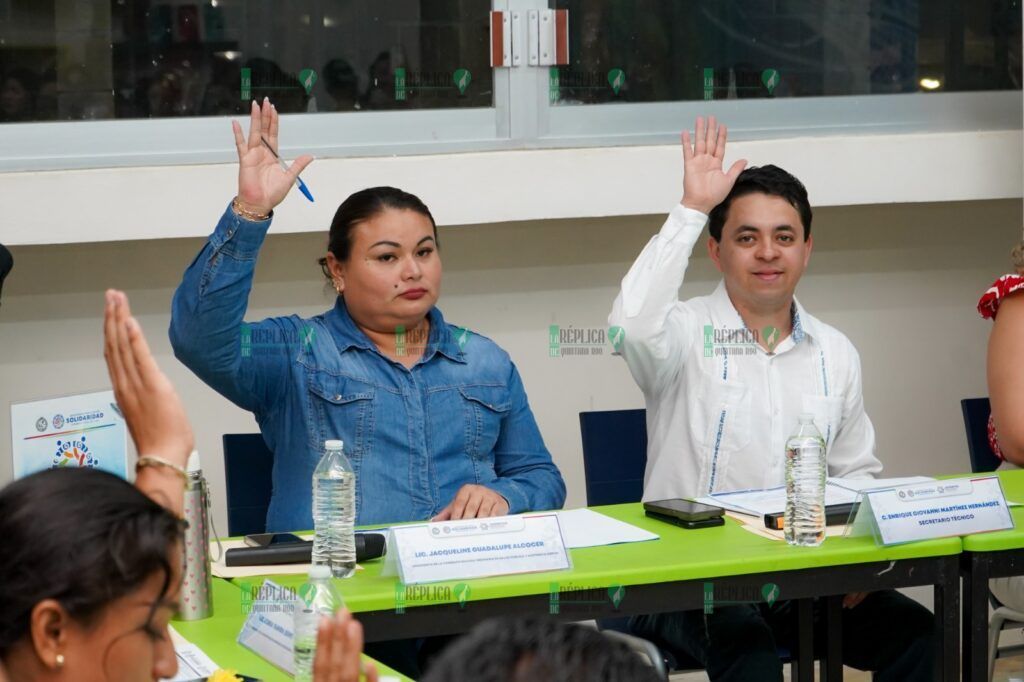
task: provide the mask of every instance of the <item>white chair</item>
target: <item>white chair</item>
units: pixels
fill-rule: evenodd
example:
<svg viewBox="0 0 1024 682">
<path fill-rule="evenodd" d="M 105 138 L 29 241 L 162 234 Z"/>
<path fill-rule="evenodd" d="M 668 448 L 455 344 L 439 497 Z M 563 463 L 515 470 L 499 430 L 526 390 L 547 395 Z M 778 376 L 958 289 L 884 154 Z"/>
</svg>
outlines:
<svg viewBox="0 0 1024 682">
<path fill-rule="evenodd" d="M 999 636 L 1003 629 L 1018 627 L 1024 627 L 1024 613 L 1005 606 L 998 606 L 991 615 L 988 639 L 989 644 L 988 657 L 988 680 L 991 681 L 993 677 L 995 660 L 998 652 Z"/>
</svg>

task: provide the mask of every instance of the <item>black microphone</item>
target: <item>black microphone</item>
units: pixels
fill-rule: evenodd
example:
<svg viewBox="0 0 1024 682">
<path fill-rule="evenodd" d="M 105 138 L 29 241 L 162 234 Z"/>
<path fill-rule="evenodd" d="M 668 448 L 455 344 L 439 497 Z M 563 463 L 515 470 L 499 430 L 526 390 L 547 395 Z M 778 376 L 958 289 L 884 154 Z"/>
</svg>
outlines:
<svg viewBox="0 0 1024 682">
<path fill-rule="evenodd" d="M 355 534 L 356 559 L 358 563 L 378 558 L 386 555 L 386 535 L 379 533 L 366 532 Z"/>
<path fill-rule="evenodd" d="M 250 566 L 304 563 L 311 563 L 313 541 L 298 542 L 273 544 L 263 547 L 242 547 L 228 549 L 225 553 L 225 566 Z M 384 534 L 368 532 L 355 534 L 356 561 L 359 563 L 379 558 L 386 554 L 386 539 Z"/>
<path fill-rule="evenodd" d="M 4 280 L 12 269 L 13 267 L 13 257 L 11 253 L 7 248 L 0 244 L 0 294 L 2 294 L 2 287 Z"/>
</svg>

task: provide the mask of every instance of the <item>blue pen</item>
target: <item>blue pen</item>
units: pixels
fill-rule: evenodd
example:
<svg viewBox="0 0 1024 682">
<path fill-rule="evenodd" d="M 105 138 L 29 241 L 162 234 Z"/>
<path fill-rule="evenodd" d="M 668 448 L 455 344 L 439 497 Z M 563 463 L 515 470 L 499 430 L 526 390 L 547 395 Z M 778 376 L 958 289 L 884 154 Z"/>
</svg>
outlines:
<svg viewBox="0 0 1024 682">
<path fill-rule="evenodd" d="M 296 178 L 296 182 L 301 192 L 310 202 L 314 202 L 314 198 L 301 178 L 297 176 Z M 284 171 L 288 171 L 288 167 L 285 163 L 273 149 L 266 139 L 261 136 L 262 142 L 278 161 Z"/>
</svg>

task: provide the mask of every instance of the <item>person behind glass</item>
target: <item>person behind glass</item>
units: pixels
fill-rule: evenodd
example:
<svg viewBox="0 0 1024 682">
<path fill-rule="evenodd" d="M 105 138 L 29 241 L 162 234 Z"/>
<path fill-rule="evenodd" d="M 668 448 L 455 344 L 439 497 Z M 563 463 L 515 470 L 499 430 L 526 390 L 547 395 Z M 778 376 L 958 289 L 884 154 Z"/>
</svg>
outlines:
<svg viewBox="0 0 1024 682">
<path fill-rule="evenodd" d="M 38 91 L 38 84 L 39 78 L 33 72 L 23 68 L 16 68 L 5 74 L 0 80 L 0 122 L 21 122 L 35 120 L 35 98 Z"/>
<path fill-rule="evenodd" d="M 237 122 L 233 126 L 240 163 L 238 193 L 174 294 L 170 335 L 175 354 L 205 382 L 240 407 L 252 411 L 275 458 L 267 531 L 311 529 L 311 479 L 327 439 L 342 439 L 356 474 L 356 517 L 359 525 L 430 519 L 463 519 L 562 507 L 565 497 L 565 484 L 542 439 L 517 369 L 505 352 L 488 338 L 448 324 L 435 304 L 440 294 L 442 271 L 435 224 L 427 207 L 413 195 L 387 186 L 363 190 L 347 198 L 338 209 L 330 229 L 328 253 L 320 262 L 337 295 L 333 309 L 309 319 L 294 315 L 243 324 L 257 256 L 269 228 L 273 212 L 312 157 L 299 157 L 285 173 L 260 139 L 277 149 L 279 118 L 266 99 L 261 107 L 253 102 L 248 139 Z"/>
<path fill-rule="evenodd" d="M 351 66 L 345 59 L 335 58 L 327 62 L 322 69 L 324 87 L 331 98 L 330 111 L 352 111 L 360 109 L 358 86 L 358 78 Z M 326 106 L 322 109 L 327 110 Z"/>
<path fill-rule="evenodd" d="M 622 353 L 646 400 L 649 440 L 643 499 L 690 498 L 720 491 L 784 485 L 784 445 L 802 413 L 811 413 L 826 442 L 829 476 L 875 477 L 883 468 L 874 455 L 874 432 L 863 405 L 859 356 L 849 339 L 809 314 L 793 295 L 812 253 L 811 210 L 804 185 L 775 165 L 746 169 L 742 159 L 723 172 L 727 130 L 713 119 L 697 118 L 694 144 L 687 131 L 682 134 L 684 165 L 683 198 L 625 276 L 608 322 L 623 329 Z M 794 644 L 794 612 L 789 602 L 715 607 L 711 614 L 698 611 L 638 616 L 630 622 L 634 631 L 704 665 L 711 680 L 782 680 L 782 665 L 775 646 Z M 854 668 L 877 671 L 875 680 L 930 680 L 934 654 L 932 616 L 923 606 L 892 590 L 846 595 L 843 604 L 843 663 Z M 680 301 L 678 294 L 694 246 L 709 219 L 708 253 L 724 277 L 712 295 Z"/>
</svg>

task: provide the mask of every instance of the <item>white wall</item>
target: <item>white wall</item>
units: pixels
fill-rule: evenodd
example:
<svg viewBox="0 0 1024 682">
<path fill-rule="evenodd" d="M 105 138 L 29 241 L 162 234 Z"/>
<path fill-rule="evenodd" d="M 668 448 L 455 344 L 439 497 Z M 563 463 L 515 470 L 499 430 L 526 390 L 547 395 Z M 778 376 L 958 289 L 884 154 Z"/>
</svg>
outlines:
<svg viewBox="0 0 1024 682">
<path fill-rule="evenodd" d="M 682 154 L 678 144 L 667 145 L 496 151 L 407 156 L 317 159 L 302 175 L 318 202 L 311 204 L 294 190 L 278 210 L 276 233 L 316 232 L 328 225 L 341 198 L 360 188 L 389 183 L 415 193 L 431 206 L 438 224 L 459 226 L 488 222 L 658 214 L 681 195 Z M 726 163 L 745 157 L 753 165 L 775 163 L 803 179 L 816 206 L 841 206 L 885 203 L 1004 199 L 1020 197 L 1022 180 L 1021 129 L 879 135 L 853 129 L 850 134 L 730 141 Z M 0 173 L 0 242 L 10 245 L 36 245 L 205 236 L 208 216 L 222 210 L 236 185 L 236 163 L 87 169 L 57 171 Z M 167 119 L 145 123 L 167 127 L 166 134 L 176 139 L 184 122 Z M 82 126 L 109 125 L 105 121 L 74 124 L 74 141 L 91 139 Z"/>
<path fill-rule="evenodd" d="M 847 333 L 862 354 L 866 408 L 876 424 L 880 457 L 889 475 L 966 471 L 968 464 L 958 399 L 985 394 L 984 355 L 989 325 L 973 309 L 982 290 L 1009 267 L 1008 249 L 1021 237 L 1022 213 L 1019 199 L 933 204 L 892 204 L 818 209 L 814 225 L 816 252 L 797 294 L 808 310 Z M 567 481 L 570 506 L 585 503 L 578 416 L 580 410 L 638 407 L 643 402 L 622 360 L 611 356 L 548 358 L 547 329 L 549 324 L 602 327 L 619 281 L 647 239 L 660 227 L 663 215 L 447 227 L 440 230 L 445 273 L 441 305 L 447 319 L 490 336 L 509 351 L 520 369 L 544 437 Z M 110 286 L 126 289 L 160 361 L 184 397 L 212 487 L 217 527 L 226 532 L 223 473 L 219 458 L 221 433 L 255 431 L 254 420 L 207 388 L 172 358 L 166 333 L 170 298 L 181 274 L 200 247 L 202 240 L 195 238 L 71 245 L 15 247 L 16 269 L 5 286 L 0 325 L 0 453 L 10 441 L 8 403 L 108 386 L 101 348 L 102 290 Z M 314 262 L 326 246 L 326 234 L 277 234 L 268 238 L 258 269 L 249 318 L 295 312 L 314 315 L 330 305 Z M 718 277 L 702 250 L 681 293 L 686 297 L 710 292 Z M 0 455 L 0 485 L 10 479 L 12 462 Z M 87 214 L 82 216 L 81 231 L 93 229 Z"/>
</svg>

